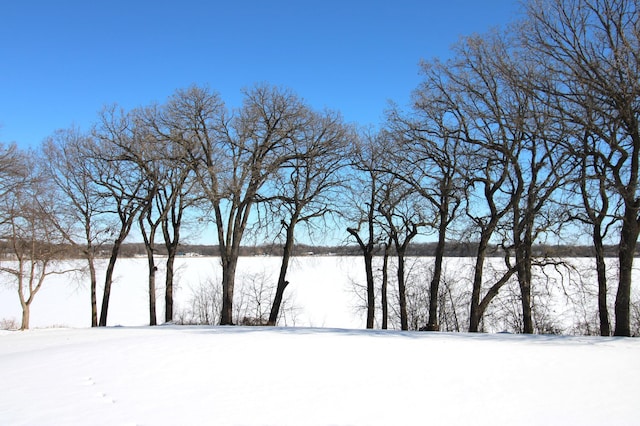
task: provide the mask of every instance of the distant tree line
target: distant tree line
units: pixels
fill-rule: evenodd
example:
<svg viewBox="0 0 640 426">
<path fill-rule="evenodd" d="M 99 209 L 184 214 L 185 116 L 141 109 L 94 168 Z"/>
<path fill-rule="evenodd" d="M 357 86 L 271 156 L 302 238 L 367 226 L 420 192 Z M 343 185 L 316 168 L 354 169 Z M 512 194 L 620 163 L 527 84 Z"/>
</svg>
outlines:
<svg viewBox="0 0 640 426">
<path fill-rule="evenodd" d="M 638 187 L 640 169 L 640 14 L 635 0 L 530 0 L 524 6 L 524 19 L 506 30 L 465 37 L 455 46 L 451 59 L 423 61 L 420 66 L 423 80 L 413 93 L 410 109 L 391 107 L 377 130 L 359 129 L 331 110 L 315 110 L 290 90 L 263 84 L 245 90 L 242 106 L 229 110 L 216 92 L 200 85 L 178 90 L 165 102 L 126 111 L 114 105 L 103 108 L 90 131 L 71 128 L 55 132 L 38 151 L 24 152 L 11 144 L 0 151 L 0 242 L 13 259 L 0 267 L 16 281 L 23 310 L 23 328 L 28 327 L 28 308 L 43 281 L 55 260 L 72 251 L 86 259 L 91 283 L 92 326 L 106 326 L 113 272 L 133 228 L 140 234 L 148 266 L 150 324 L 156 324 L 156 263 L 165 262 L 165 321 L 173 321 L 174 262 L 182 247 L 184 227 L 213 226 L 215 254 L 222 265 L 220 324 L 234 324 L 233 304 L 238 256 L 246 254 L 249 240 L 262 249 L 275 246 L 282 260 L 267 324 L 276 325 L 287 286 L 287 269 L 300 232 L 316 235 L 333 226 L 343 226 L 346 247 L 336 254 L 362 255 L 366 278 L 364 289 L 368 329 L 376 325 L 377 304 L 382 304 L 381 327 L 387 328 L 390 308 L 399 313 L 401 329 L 410 329 L 409 312 L 415 302 L 407 292 L 407 256 L 433 255 L 424 302 L 429 311 L 419 329 L 441 330 L 444 258 L 457 255 L 475 258 L 468 299 L 468 331 L 480 331 L 486 310 L 505 287 L 515 282 L 519 292 L 521 333 L 537 332 L 533 295 L 544 258 L 593 255 L 598 285 L 599 334 L 631 335 L 631 278 L 640 228 Z M 618 257 L 614 320 L 610 320 L 606 256 Z M 94 260 L 107 250 L 108 260 L 100 305 Z M 499 256 L 505 262 L 500 274 L 487 275 L 487 258 Z M 382 276 L 377 273 L 374 257 L 383 257 Z M 415 243 L 426 234 L 434 244 Z M 391 283 L 395 285 L 393 301 L 389 297 Z"/>
<path fill-rule="evenodd" d="M 295 243 L 291 252 L 293 256 L 361 256 L 362 252 L 359 246 L 347 243 L 335 245 L 301 244 Z M 557 245 L 537 244 L 532 251 L 536 257 L 591 258 L 595 256 L 595 248 L 591 245 Z M 219 256 L 219 247 L 215 245 L 186 243 L 179 245 L 176 255 L 180 257 L 192 257 L 196 256 L 209 257 Z M 274 243 L 245 246 L 241 246 L 239 252 L 240 256 L 282 256 L 284 248 L 282 243 Z M 478 243 L 469 241 L 450 241 L 445 248 L 445 257 L 475 257 L 478 247 Z M 147 253 L 145 243 L 126 242 L 120 247 L 119 258 L 145 257 Z M 434 257 L 438 243 L 432 242 L 427 243 L 414 243 L 409 246 L 406 253 L 409 256 Z M 82 250 L 70 244 L 61 244 L 56 246 L 60 253 L 60 259 L 77 259 L 83 256 Z M 15 258 L 11 248 L 6 242 L 0 241 L 0 258 L 9 260 Z M 101 246 L 95 258 L 109 258 L 113 245 L 107 242 Z M 500 246 L 490 245 L 487 251 L 487 257 L 504 257 L 504 251 Z M 605 258 L 615 258 L 618 254 L 618 245 L 605 245 L 603 249 Z M 163 245 L 156 248 L 155 252 L 157 256 L 163 257 L 168 256 L 168 250 Z M 389 247 L 386 255 L 396 255 L 394 247 Z M 383 256 L 384 247 L 380 247 L 375 256 Z M 640 247 L 636 247 L 636 256 L 638 255 Z"/>
</svg>

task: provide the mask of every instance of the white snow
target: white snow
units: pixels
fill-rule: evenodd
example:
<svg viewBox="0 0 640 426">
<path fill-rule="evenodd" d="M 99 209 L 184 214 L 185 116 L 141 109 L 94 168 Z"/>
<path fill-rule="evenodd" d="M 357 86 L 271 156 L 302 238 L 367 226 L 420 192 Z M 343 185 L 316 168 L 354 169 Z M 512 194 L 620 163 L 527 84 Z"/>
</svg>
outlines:
<svg viewBox="0 0 640 426">
<path fill-rule="evenodd" d="M 425 425 L 634 425 L 640 420 L 640 340 L 628 338 L 563 337 L 492 334 L 458 334 L 311 328 L 209 327 L 173 326 L 153 327 L 112 327 L 97 329 L 47 329 L 0 333 L 0 425 Z"/>
</svg>

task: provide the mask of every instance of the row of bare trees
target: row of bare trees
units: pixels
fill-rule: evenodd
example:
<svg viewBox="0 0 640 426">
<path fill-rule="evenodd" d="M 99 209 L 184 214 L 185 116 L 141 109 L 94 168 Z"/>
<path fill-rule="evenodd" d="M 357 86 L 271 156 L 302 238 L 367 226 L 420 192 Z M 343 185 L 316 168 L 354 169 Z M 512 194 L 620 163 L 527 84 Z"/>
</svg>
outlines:
<svg viewBox="0 0 640 426">
<path fill-rule="evenodd" d="M 54 133 L 39 153 L 20 153 L 13 145 L 2 150 L 2 239 L 19 263 L 2 267 L 18 279 L 23 307 L 28 306 L 47 271 L 45 264 L 30 270 L 19 262 L 30 240 L 32 253 L 54 252 L 54 248 L 70 244 L 85 255 L 91 279 L 92 325 L 106 326 L 112 280 L 121 245 L 135 228 L 144 240 L 148 262 L 150 324 L 156 324 L 156 279 L 158 243 L 166 249 L 165 321 L 173 320 L 173 267 L 185 221 L 199 218 L 212 225 L 222 265 L 220 324 L 233 324 L 235 279 L 240 247 L 249 238 L 282 242 L 281 267 L 267 324 L 276 324 L 287 285 L 287 271 L 299 225 L 320 226 L 331 212 L 339 216 L 350 238 L 361 248 L 366 274 L 367 327 L 375 327 L 377 293 L 382 293 L 382 327 L 387 327 L 389 307 L 398 311 L 401 329 L 409 329 L 409 307 L 415 304 L 407 293 L 406 251 L 418 235 L 430 235 L 437 243 L 433 266 L 428 277 L 428 314 L 420 329 L 440 330 L 444 253 L 449 240 L 477 242 L 468 311 L 468 331 L 480 331 L 488 307 L 510 282 L 518 284 L 523 333 L 536 331 L 532 297 L 535 273 L 558 260 L 542 257 L 534 250 L 538 242 L 574 243 L 586 230 L 593 243 L 597 273 L 600 334 L 612 334 L 604 246 L 614 240 L 618 245 L 618 278 L 615 305 L 615 335 L 630 335 L 631 273 L 640 226 L 638 192 L 640 141 L 640 30 L 636 0 L 530 0 L 526 5 L 526 18 L 510 29 L 462 39 L 447 62 L 435 60 L 421 63 L 423 81 L 415 91 L 410 111 L 392 108 L 378 131 L 357 132 L 335 112 L 314 110 L 291 91 L 262 84 L 245 91 L 242 105 L 230 111 L 216 91 L 196 86 L 176 91 L 165 103 L 124 111 L 114 106 L 103 110 L 89 133 L 72 128 Z M 94 258 L 106 241 L 111 249 L 99 310 Z M 505 262 L 501 273 L 487 276 L 487 257 L 499 255 Z M 382 282 L 377 283 L 373 256 L 384 255 Z M 396 265 L 394 299 L 390 300 L 388 264 Z"/>
<path fill-rule="evenodd" d="M 598 296 L 601 335 L 609 335 L 612 329 L 607 306 L 608 287 L 604 253 L 605 241 L 618 241 L 618 278 L 615 305 L 615 335 L 630 335 L 631 276 L 640 224 L 638 191 L 640 138 L 640 13 L 637 0 L 544 0 L 527 2 L 525 19 L 507 30 L 462 39 L 447 62 L 435 60 L 422 63 L 423 81 L 413 94 L 412 108 L 408 113 L 392 108 L 382 132 L 362 141 L 353 158 L 360 177 L 366 179 L 355 205 L 361 205 L 356 227 L 348 228 L 361 248 L 367 270 L 368 326 L 373 325 L 374 289 L 371 260 L 376 248 L 393 246 L 397 259 L 398 303 L 402 329 L 407 327 L 404 272 L 406 246 L 419 231 L 434 234 L 437 244 L 430 289 L 427 330 L 439 330 L 438 298 L 445 242 L 462 238 L 478 242 L 472 284 L 468 331 L 478 331 L 484 312 L 500 290 L 513 279 L 519 284 L 523 333 L 534 333 L 532 306 L 532 276 L 544 265 L 558 260 L 543 259 L 533 253 L 536 242 L 577 242 L 577 234 L 586 232 L 593 240 L 599 289 Z M 504 274 L 485 280 L 486 257 L 497 246 L 505 262 Z"/>
</svg>

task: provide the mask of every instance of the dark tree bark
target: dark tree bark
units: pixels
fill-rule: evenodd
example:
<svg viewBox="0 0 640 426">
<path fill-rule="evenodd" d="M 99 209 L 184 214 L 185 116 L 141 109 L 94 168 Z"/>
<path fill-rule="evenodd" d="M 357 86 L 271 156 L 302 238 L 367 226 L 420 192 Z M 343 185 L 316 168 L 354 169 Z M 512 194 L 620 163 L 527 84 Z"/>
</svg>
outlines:
<svg viewBox="0 0 640 426">
<path fill-rule="evenodd" d="M 388 329 L 388 297 L 387 293 L 388 283 L 388 270 L 389 250 L 392 243 L 391 239 L 386 243 L 384 244 L 383 259 L 382 267 L 381 298 L 381 312 L 382 310 L 381 327 L 383 329 Z M 406 303 L 405 305 L 405 311 L 406 309 Z"/>
<path fill-rule="evenodd" d="M 284 293 L 289 283 L 286 278 L 288 268 L 293 249 L 294 235 L 294 229 L 292 225 L 294 223 L 299 219 L 295 216 L 291 218 L 291 225 L 286 226 L 286 237 L 285 244 L 283 248 L 282 260 L 275 293 L 267 325 L 272 326 L 276 325 L 284 296 Z"/>
<path fill-rule="evenodd" d="M 369 239 L 365 242 L 359 235 L 357 230 L 353 228 L 347 228 L 347 230 L 356 240 L 361 250 L 364 262 L 366 279 L 367 309 L 366 324 L 366 329 L 371 329 L 374 327 L 375 319 L 375 291 L 373 267 L 373 258 L 375 247 L 375 242 L 373 236 L 373 222 L 369 222 L 368 226 L 369 230 Z"/>
</svg>

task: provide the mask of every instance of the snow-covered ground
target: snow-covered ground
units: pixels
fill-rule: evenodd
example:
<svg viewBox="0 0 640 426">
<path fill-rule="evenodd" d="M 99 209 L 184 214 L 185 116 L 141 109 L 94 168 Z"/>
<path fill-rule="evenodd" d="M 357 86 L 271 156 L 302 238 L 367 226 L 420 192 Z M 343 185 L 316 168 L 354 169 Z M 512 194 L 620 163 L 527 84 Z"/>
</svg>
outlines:
<svg viewBox="0 0 640 426">
<path fill-rule="evenodd" d="M 295 259 L 290 269 L 286 321 L 288 328 L 176 326 L 148 327 L 146 264 L 145 259 L 123 259 L 117 263 L 107 328 L 90 329 L 89 294 L 85 280 L 54 275 L 33 302 L 30 332 L 0 331 L 0 425 L 424 425 L 633 425 L 640 420 L 640 339 L 616 338 L 431 333 L 363 330 L 364 316 L 356 307 L 362 303 L 354 293 L 354 282 L 362 282 L 363 276 L 360 258 L 308 257 Z M 279 263 L 279 258 L 241 258 L 238 270 L 245 289 L 237 295 L 236 304 L 247 316 L 269 307 L 255 304 L 259 294 L 270 291 Z M 217 258 L 181 258 L 178 263 L 176 307 L 181 313 L 191 308 L 193 297 L 204 288 L 215 288 L 219 269 Z M 15 290 L 6 285 L 0 288 L 0 321 L 21 318 Z M 448 267 L 458 277 L 465 275 L 467 266 L 460 260 Z M 160 285 L 158 320 L 162 320 L 162 289 Z M 160 264 L 159 283 L 164 269 Z"/>
<path fill-rule="evenodd" d="M 23 332 L 0 332 L 0 425 L 13 425 L 447 425 L 637 425 L 640 418 L 640 339 L 624 338 L 567 337 L 494 334 L 460 334 L 308 328 L 162 326 L 158 327 L 111 327 L 99 329 L 42 329 Z"/>
</svg>

